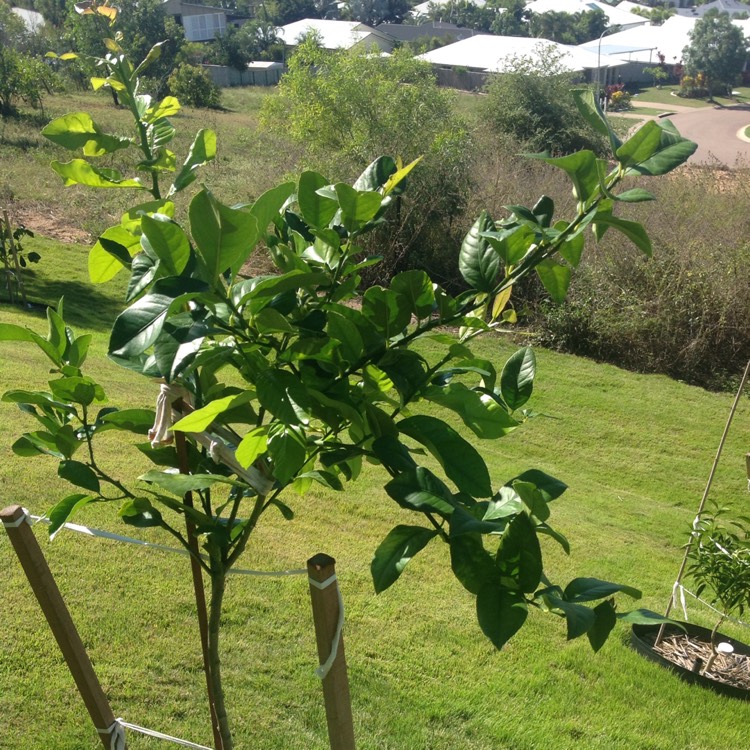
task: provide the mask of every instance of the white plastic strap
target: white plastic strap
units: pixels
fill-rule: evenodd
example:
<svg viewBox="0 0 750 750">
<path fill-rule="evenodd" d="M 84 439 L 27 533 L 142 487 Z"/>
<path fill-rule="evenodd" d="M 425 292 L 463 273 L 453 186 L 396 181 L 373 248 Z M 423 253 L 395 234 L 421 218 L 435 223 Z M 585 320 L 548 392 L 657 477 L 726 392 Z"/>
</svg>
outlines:
<svg viewBox="0 0 750 750">
<path fill-rule="evenodd" d="M 197 750 L 213 750 L 209 747 L 175 737 L 153 730 L 125 721 L 121 718 L 117 718 L 113 724 L 107 729 L 96 729 L 99 734 L 111 734 L 111 750 L 125 750 L 125 728 L 158 739 L 167 741 Z"/>
<path fill-rule="evenodd" d="M 124 729 L 120 723 L 120 719 L 116 719 L 114 723 L 107 729 L 97 729 L 97 733 L 104 735 L 110 735 L 110 750 L 126 750 L 126 739 Z"/>
<path fill-rule="evenodd" d="M 345 619 L 344 614 L 344 605 L 342 595 L 340 589 L 337 589 L 339 612 L 338 620 L 329 656 L 324 663 L 320 665 L 315 669 L 315 673 L 321 680 L 325 678 L 330 671 L 337 656 Z M 310 585 L 322 590 L 329 586 L 338 579 L 335 573 L 327 579 L 321 582 L 308 578 Z"/>
<path fill-rule="evenodd" d="M 83 534 L 87 536 L 112 540 L 144 547 L 160 551 L 178 554 L 185 556 L 190 554 L 186 549 L 173 547 L 154 543 L 88 527 L 79 524 L 65 523 L 60 528 Z M 245 569 L 237 569 L 231 568 L 227 573 L 238 575 L 246 575 L 262 577 L 278 577 L 307 574 L 307 569 L 290 569 L 278 571 L 261 571 Z M 49 519 L 44 517 L 28 515 L 29 523 L 35 522 L 50 523 Z M 200 555 L 205 560 L 209 559 L 206 555 Z"/>
<path fill-rule="evenodd" d="M 15 521 L 11 522 L 2 521 L 4 528 L 16 528 L 20 527 L 22 523 L 27 522 L 31 525 L 30 515 L 28 510 L 22 507 L 23 515 Z"/>
<path fill-rule="evenodd" d="M 727 620 L 741 626 L 750 628 L 750 623 L 747 623 L 739 619 L 726 614 L 684 587 L 680 585 L 683 604 L 684 607 L 684 595 L 686 593 L 714 612 L 722 616 Z"/>
</svg>

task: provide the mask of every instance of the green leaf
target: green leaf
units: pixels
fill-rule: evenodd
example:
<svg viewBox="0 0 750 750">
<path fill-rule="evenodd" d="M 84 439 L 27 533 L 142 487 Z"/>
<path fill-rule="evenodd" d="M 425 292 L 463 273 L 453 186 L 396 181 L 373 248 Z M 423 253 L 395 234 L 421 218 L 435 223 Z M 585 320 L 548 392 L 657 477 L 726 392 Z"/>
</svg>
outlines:
<svg viewBox="0 0 750 750">
<path fill-rule="evenodd" d="M 0 341 L 12 341 L 33 342 L 35 341 L 34 337 L 36 334 L 27 328 L 12 324 L 0 322 Z"/>
<path fill-rule="evenodd" d="M 499 579 L 499 572 L 492 557 L 484 548 L 480 534 L 450 535 L 449 542 L 452 569 L 457 579 L 470 593 L 477 594 L 484 585 L 490 583 L 496 583 Z"/>
<path fill-rule="evenodd" d="M 611 601 L 607 600 L 596 606 L 593 610 L 596 619 L 592 627 L 588 630 L 587 636 L 592 647 L 595 652 L 599 651 L 606 641 L 617 621 L 616 611 Z"/>
<path fill-rule="evenodd" d="M 105 230 L 89 253 L 88 263 L 89 277 L 93 283 L 104 283 L 112 279 L 121 269 L 129 266 L 133 255 L 140 251 L 140 238 L 132 233 L 122 226 L 115 226 Z"/>
<path fill-rule="evenodd" d="M 111 332 L 108 353 L 126 358 L 135 357 L 144 352 L 155 342 L 159 335 L 172 305 L 199 295 L 207 289 L 203 282 L 193 279 L 176 278 L 172 277 L 155 282 L 151 293 L 143 297 L 124 310 L 116 319 Z"/>
<path fill-rule="evenodd" d="M 647 122 L 634 133 L 616 152 L 616 156 L 622 167 L 626 168 L 637 165 L 647 160 L 660 150 L 661 138 L 661 130 L 654 120 Z"/>
<path fill-rule="evenodd" d="M 319 173 L 311 171 L 305 171 L 300 176 L 297 199 L 303 217 L 310 226 L 321 229 L 328 227 L 339 208 L 338 202 L 318 192 L 319 189 L 328 185 L 328 181 Z"/>
<path fill-rule="evenodd" d="M 506 266 L 514 266 L 525 256 L 535 239 L 535 233 L 531 228 L 525 225 L 519 225 L 512 228 L 496 232 L 486 232 L 482 235 L 492 246 Z"/>
<path fill-rule="evenodd" d="M 657 613 L 646 609 L 639 609 L 617 614 L 618 620 L 632 624 L 649 625 L 666 624 L 678 627 L 683 630 L 685 630 L 684 626 L 680 623 Z"/>
<path fill-rule="evenodd" d="M 549 502 L 561 496 L 569 487 L 563 482 L 539 470 L 532 469 L 524 472 L 515 477 L 506 483 L 506 487 L 511 487 L 515 481 L 519 481 L 533 484 L 542 495 L 545 502 Z"/>
<path fill-rule="evenodd" d="M 147 215 L 143 215 L 141 220 L 142 234 L 141 243 L 146 251 L 152 252 L 159 260 L 162 270 L 169 276 L 179 276 L 185 268 L 190 257 L 190 244 L 187 236 L 180 226 L 170 221 L 157 220 Z"/>
<path fill-rule="evenodd" d="M 156 61 L 161 57 L 162 51 L 162 46 L 167 43 L 164 40 L 153 45 L 146 56 L 132 74 L 133 78 L 141 74 Z M 175 114 L 179 109 L 179 104 L 174 97 L 167 97 L 167 99 L 175 100 L 176 108 L 173 107 L 169 114 Z M 161 108 L 165 108 L 166 99 L 161 103 Z"/>
<path fill-rule="evenodd" d="M 668 119 L 659 121 L 652 121 L 660 130 L 660 141 L 658 150 L 651 157 L 640 163 L 632 166 L 627 170 L 626 175 L 639 174 L 656 176 L 666 174 L 687 161 L 697 148 L 697 144 L 681 137 L 673 124 Z"/>
<path fill-rule="evenodd" d="M 363 297 L 362 306 L 362 313 L 367 320 L 371 322 L 386 339 L 390 339 L 402 333 L 404 329 L 408 324 L 411 318 L 409 299 L 400 294 L 377 286 L 373 286 L 367 289 Z"/>
<path fill-rule="evenodd" d="M 567 627 L 567 639 L 571 640 L 581 636 L 588 632 L 595 626 L 597 617 L 593 610 L 580 604 L 569 602 L 547 594 L 545 598 L 549 606 L 562 612 L 566 619 Z"/>
<path fill-rule="evenodd" d="M 268 431 L 266 427 L 258 427 L 250 430 L 244 435 L 236 450 L 235 456 L 240 465 L 247 468 L 253 464 L 257 458 L 266 453 L 268 442 Z"/>
<path fill-rule="evenodd" d="M 635 188 L 628 190 L 614 196 L 616 201 L 629 202 L 643 202 L 655 200 L 655 196 L 647 190 L 640 188 Z"/>
<path fill-rule="evenodd" d="M 90 405 L 95 400 L 102 401 L 105 397 L 102 387 L 89 377 L 74 376 L 56 379 L 49 382 L 50 389 L 57 400 L 64 402 L 69 402 L 86 406 Z"/>
<path fill-rule="evenodd" d="M 163 519 L 160 512 L 154 507 L 148 499 L 144 498 L 136 498 L 132 500 L 126 500 L 120 508 L 118 514 L 126 524 L 139 528 L 145 528 L 158 527 L 163 525 Z"/>
<path fill-rule="evenodd" d="M 492 493 L 490 478 L 486 464 L 477 450 L 444 421 L 425 415 L 417 415 L 400 421 L 397 425 L 400 432 L 409 436 L 426 447 L 439 462 L 450 479 L 455 483 L 459 490 L 475 497 L 489 497 Z"/>
<path fill-rule="evenodd" d="M 221 203 L 207 190 L 203 189 L 191 201 L 189 209 L 191 232 L 208 272 L 208 280 L 213 284 L 225 270 L 239 266 L 252 251 L 257 241 L 258 235 L 257 219 L 247 211 L 230 208 Z"/>
<path fill-rule="evenodd" d="M 583 89 L 573 89 L 571 92 L 578 110 L 588 124 L 601 134 L 609 138 L 613 153 L 622 145 L 620 140 L 614 132 L 609 122 L 599 106 L 598 98 L 590 87 Z"/>
<path fill-rule="evenodd" d="M 370 191 L 359 191 L 345 183 L 338 183 L 334 187 L 342 213 L 344 225 L 351 231 L 374 218 L 381 206 L 383 198 L 378 192 Z"/>
<path fill-rule="evenodd" d="M 309 409 L 311 402 L 310 396 L 302 381 L 292 373 L 282 370 L 268 368 L 260 371 L 257 375 L 255 381 L 258 399 L 262 406 L 277 418 L 285 425 L 304 424 L 309 423 Z"/>
<path fill-rule="evenodd" d="M 382 593 L 397 580 L 410 560 L 425 547 L 427 543 L 437 535 L 437 530 L 416 526 L 399 525 L 392 529 L 378 547 L 371 563 L 371 573 L 376 593 Z"/>
<path fill-rule="evenodd" d="M 381 156 L 374 160 L 357 179 L 352 187 L 359 191 L 374 191 L 378 190 L 386 184 L 391 176 L 397 171 L 397 165 L 393 158 L 389 156 Z"/>
<path fill-rule="evenodd" d="M 416 464 L 407 448 L 393 434 L 382 434 L 373 441 L 372 448 L 374 454 L 390 472 L 408 472 L 417 468 Z M 371 421 L 370 416 L 373 412 L 381 412 L 373 407 L 368 410 L 368 421 Z"/>
<path fill-rule="evenodd" d="M 268 454 L 272 462 L 273 475 L 282 486 L 294 479 L 307 460 L 307 452 L 304 437 L 299 429 L 293 425 L 290 426 L 269 436 L 268 441 Z"/>
<path fill-rule="evenodd" d="M 581 150 L 565 156 L 552 158 L 545 155 L 533 155 L 533 158 L 537 158 L 561 169 L 567 173 L 573 182 L 575 198 L 584 203 L 599 190 L 599 173 L 596 156 L 591 150 Z"/>
<path fill-rule="evenodd" d="M 501 649 L 521 628 L 525 622 L 528 615 L 528 607 L 523 597 L 516 592 L 509 591 L 494 583 L 487 583 L 481 587 L 477 594 L 476 608 L 478 621 L 482 630 L 497 649 Z"/>
<path fill-rule="evenodd" d="M 66 522 L 68 522 L 77 511 L 94 500 L 93 497 L 83 494 L 71 494 L 61 500 L 50 509 L 46 514 L 50 522 L 48 530 L 51 540 Z"/>
<path fill-rule="evenodd" d="M 156 485 L 177 496 L 182 497 L 189 492 L 207 489 L 217 483 L 238 486 L 243 485 L 226 477 L 213 474 L 187 474 L 162 472 L 157 470 L 151 470 L 137 478 L 141 481 Z"/>
<path fill-rule="evenodd" d="M 96 157 L 128 147 L 132 144 L 129 139 L 103 133 L 86 112 L 78 112 L 65 115 L 52 121 L 41 131 L 44 136 L 53 142 L 70 150 L 82 149 L 84 156 Z"/>
<path fill-rule="evenodd" d="M 576 578 L 568 584 L 564 592 L 564 597 L 566 601 L 573 602 L 581 602 L 592 601 L 612 596 L 616 593 L 620 592 L 624 593 L 634 599 L 638 599 L 642 596 L 640 591 L 630 586 L 612 583 L 594 578 Z"/>
<path fill-rule="evenodd" d="M 569 267 L 560 264 L 551 259 L 545 259 L 536 266 L 536 271 L 545 288 L 555 302 L 562 303 L 566 298 L 571 276 L 571 271 Z"/>
<path fill-rule="evenodd" d="M 479 437 L 483 439 L 494 439 L 502 437 L 516 428 L 519 424 L 500 405 L 495 399 L 490 396 L 471 389 L 461 383 L 451 383 L 446 386 L 431 386 L 424 391 L 423 396 L 428 400 L 450 409 L 458 414 L 466 425 Z"/>
<path fill-rule="evenodd" d="M 474 289 L 478 291 L 488 292 L 493 289 L 500 269 L 500 256 L 491 243 L 483 236 L 484 232 L 492 231 L 495 226 L 487 211 L 483 211 L 474 223 L 464 238 L 459 254 L 459 271 L 466 282 Z"/>
<path fill-rule="evenodd" d="M 117 170 L 101 168 L 97 169 L 84 160 L 80 159 L 75 159 L 66 163 L 55 161 L 51 162 L 51 168 L 63 178 L 65 186 L 79 184 L 91 187 L 106 188 L 129 188 L 146 189 L 137 179 L 124 179 Z"/>
<path fill-rule="evenodd" d="M 201 129 L 196 135 L 185 161 L 180 171 L 177 175 L 169 192 L 170 196 L 182 190 L 193 182 L 197 177 L 197 169 L 209 161 L 214 159 L 216 154 L 216 135 L 214 131 L 207 129 Z"/>
<path fill-rule="evenodd" d="M 531 347 L 524 347 L 513 354 L 507 361 L 503 369 L 500 380 L 501 394 L 503 399 L 510 409 L 514 411 L 524 405 L 531 396 L 536 372 L 536 362 L 535 355 Z"/>
<path fill-rule="evenodd" d="M 498 566 L 503 575 L 514 579 L 523 593 L 531 593 L 535 591 L 540 582 L 543 570 L 541 549 L 536 531 L 528 515 L 523 512 L 514 517 L 503 534 L 496 558 Z"/>
<path fill-rule="evenodd" d="M 295 185 L 293 182 L 287 182 L 270 189 L 261 195 L 255 202 L 250 209 L 250 213 L 256 218 L 257 224 L 257 228 L 260 234 L 264 235 L 268 227 L 279 214 L 280 210 L 287 200 L 294 193 Z"/>
<path fill-rule="evenodd" d="M 428 513 L 433 512 L 445 517 L 449 516 L 454 510 L 452 494 L 447 486 L 429 470 L 423 467 L 416 467 L 415 469 L 402 472 L 385 485 L 386 493 L 403 508 Z"/>
<path fill-rule="evenodd" d="M 40 455 L 50 455 L 60 459 L 67 458 L 58 448 L 54 436 L 49 433 L 41 431 L 34 432 L 26 433 L 13 443 L 11 447 L 12 452 L 17 455 L 23 457 L 30 457 Z"/>
<path fill-rule="evenodd" d="M 251 393 L 246 391 L 240 394 L 234 394 L 218 399 L 213 400 L 205 406 L 194 411 L 181 419 L 173 425 L 172 429 L 177 431 L 186 432 L 201 432 L 206 430 L 214 421 L 219 416 L 232 408 L 248 401 Z"/>
<path fill-rule="evenodd" d="M 135 408 L 111 412 L 100 418 L 103 423 L 121 430 L 126 430 L 141 435 L 147 435 L 154 423 L 155 419 L 155 412 L 151 409 L 143 409 Z"/>
<path fill-rule="evenodd" d="M 98 494 L 100 493 L 100 482 L 94 471 L 86 464 L 73 460 L 64 460 L 58 466 L 58 476 L 73 484 Z"/>
<path fill-rule="evenodd" d="M 419 320 L 427 317 L 432 313 L 435 302 L 435 296 L 431 280 L 425 272 L 420 270 L 410 270 L 398 274 L 391 280 L 390 289 L 408 300 L 411 311 Z"/>
</svg>

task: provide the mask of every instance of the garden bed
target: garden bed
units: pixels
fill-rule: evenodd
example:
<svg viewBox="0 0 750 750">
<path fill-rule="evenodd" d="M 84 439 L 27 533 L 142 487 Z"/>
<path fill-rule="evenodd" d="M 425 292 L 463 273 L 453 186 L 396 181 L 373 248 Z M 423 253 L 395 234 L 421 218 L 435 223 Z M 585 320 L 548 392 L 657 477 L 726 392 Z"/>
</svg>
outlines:
<svg viewBox="0 0 750 750">
<path fill-rule="evenodd" d="M 630 644 L 642 655 L 675 671 L 686 681 L 708 687 L 726 695 L 750 701 L 750 646 L 719 633 L 719 642 L 729 643 L 735 649 L 733 654 L 719 654 L 710 670 L 702 673 L 703 667 L 711 658 L 711 630 L 683 622 L 684 632 L 676 627 L 667 627 L 663 641 L 656 647 L 655 643 L 659 628 L 653 625 L 634 625 Z"/>
</svg>

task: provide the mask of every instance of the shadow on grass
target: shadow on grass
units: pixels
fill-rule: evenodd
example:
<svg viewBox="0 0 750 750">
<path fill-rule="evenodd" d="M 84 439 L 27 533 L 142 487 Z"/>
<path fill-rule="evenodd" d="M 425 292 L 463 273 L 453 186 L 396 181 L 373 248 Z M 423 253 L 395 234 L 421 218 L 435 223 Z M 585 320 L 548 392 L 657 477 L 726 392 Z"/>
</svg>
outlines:
<svg viewBox="0 0 750 750">
<path fill-rule="evenodd" d="M 31 320 L 45 321 L 47 305 L 56 308 L 60 298 L 64 297 L 65 310 L 64 314 L 66 322 L 78 332 L 83 328 L 98 332 L 107 332 L 124 305 L 115 298 L 99 291 L 97 287 L 89 283 L 75 280 L 57 279 L 28 275 L 26 279 L 26 295 L 29 306 L 25 311 L 29 317 L 29 327 L 37 328 Z M 0 302 L 8 303 L 7 290 L 0 289 Z M 22 307 L 18 305 L 15 309 L 22 311 Z"/>
</svg>

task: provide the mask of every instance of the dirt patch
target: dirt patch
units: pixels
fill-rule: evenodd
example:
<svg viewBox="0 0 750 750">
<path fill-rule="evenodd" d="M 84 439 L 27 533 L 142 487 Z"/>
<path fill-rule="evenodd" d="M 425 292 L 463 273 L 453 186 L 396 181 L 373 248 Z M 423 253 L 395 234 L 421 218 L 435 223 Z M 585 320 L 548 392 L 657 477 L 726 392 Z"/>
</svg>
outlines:
<svg viewBox="0 0 750 750">
<path fill-rule="evenodd" d="M 92 244 L 94 238 L 87 232 L 63 219 L 47 207 L 40 205 L 22 205 L 16 204 L 11 207 L 11 220 L 15 223 L 21 223 L 28 229 L 41 236 L 54 239 L 66 243 Z"/>
</svg>

